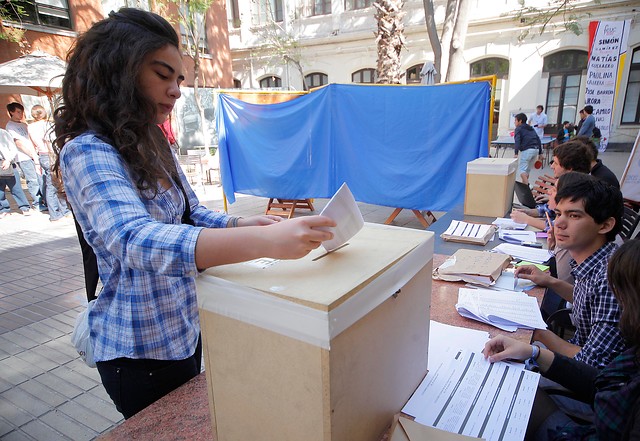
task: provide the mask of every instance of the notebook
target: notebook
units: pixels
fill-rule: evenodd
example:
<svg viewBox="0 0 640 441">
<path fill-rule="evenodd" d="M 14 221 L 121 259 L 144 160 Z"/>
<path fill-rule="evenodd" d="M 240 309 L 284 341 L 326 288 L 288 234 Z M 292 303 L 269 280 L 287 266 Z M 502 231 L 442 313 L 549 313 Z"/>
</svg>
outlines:
<svg viewBox="0 0 640 441">
<path fill-rule="evenodd" d="M 515 181 L 515 192 L 518 199 L 523 206 L 530 208 L 536 208 L 536 202 L 531 190 L 528 185 L 518 181 Z"/>
</svg>

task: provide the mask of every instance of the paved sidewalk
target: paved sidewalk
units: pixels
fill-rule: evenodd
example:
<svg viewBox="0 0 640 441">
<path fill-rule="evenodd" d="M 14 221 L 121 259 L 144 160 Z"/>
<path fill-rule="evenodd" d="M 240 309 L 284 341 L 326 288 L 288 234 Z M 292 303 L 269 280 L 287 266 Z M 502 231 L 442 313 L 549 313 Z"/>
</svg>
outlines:
<svg viewBox="0 0 640 441">
<path fill-rule="evenodd" d="M 72 221 L 68 219 L 53 223 L 48 221 L 48 216 L 38 213 L 28 217 L 17 213 L 0 220 L 0 439 L 8 441 L 36 440 L 40 441 L 71 440 L 91 440 L 120 423 L 122 419 L 101 385 L 97 370 L 88 368 L 79 358 L 70 344 L 69 338 L 77 315 L 86 305 L 81 256 Z M 229 208 L 229 214 L 245 216 L 263 213 L 267 203 L 267 199 L 238 195 L 238 201 Z M 364 204 L 358 204 L 367 222 L 382 223 L 392 212 L 393 208 Z M 220 187 L 208 186 L 197 190 L 204 205 L 219 210 L 223 209 Z M 604 153 L 601 158 L 620 177 L 629 153 Z M 403 210 L 392 224 L 413 228 L 423 228 L 410 210 Z M 316 213 L 320 211 L 328 200 L 315 200 Z M 550 169 L 535 171 L 534 178 L 541 173 L 550 173 Z"/>
</svg>

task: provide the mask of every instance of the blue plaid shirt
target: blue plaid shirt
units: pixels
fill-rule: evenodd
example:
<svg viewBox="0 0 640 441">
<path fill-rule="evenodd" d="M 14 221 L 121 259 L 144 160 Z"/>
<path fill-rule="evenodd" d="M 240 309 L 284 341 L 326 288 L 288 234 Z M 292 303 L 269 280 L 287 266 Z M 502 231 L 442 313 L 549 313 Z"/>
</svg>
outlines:
<svg viewBox="0 0 640 441">
<path fill-rule="evenodd" d="M 575 281 L 573 296 L 573 310 L 572 315 L 576 331 L 574 336 L 568 341 L 582 348 L 574 358 L 597 368 L 602 368 L 612 361 L 616 356 L 625 349 L 624 340 L 618 327 L 621 311 L 617 301 L 609 285 L 607 277 L 607 265 L 609 259 L 618 246 L 611 242 L 604 245 L 578 266 L 574 260 L 571 261 L 572 271 Z"/>
<path fill-rule="evenodd" d="M 113 147 L 90 133 L 86 133 L 65 144 L 60 156 L 61 167 L 67 195 L 86 239 L 96 253 L 103 288 L 89 316 L 89 323 L 96 361 L 105 361 L 121 357 L 140 359 L 176 360 L 184 359 L 194 354 L 200 330 L 194 279 L 198 273 L 195 261 L 195 242 L 203 227 L 225 227 L 229 219 L 227 215 L 211 211 L 202 206 L 178 166 L 180 178 L 190 203 L 192 219 L 196 227 L 180 224 L 185 205 L 181 190 L 174 186 L 169 190 L 163 190 L 153 199 L 141 195 L 125 162 Z"/>
</svg>

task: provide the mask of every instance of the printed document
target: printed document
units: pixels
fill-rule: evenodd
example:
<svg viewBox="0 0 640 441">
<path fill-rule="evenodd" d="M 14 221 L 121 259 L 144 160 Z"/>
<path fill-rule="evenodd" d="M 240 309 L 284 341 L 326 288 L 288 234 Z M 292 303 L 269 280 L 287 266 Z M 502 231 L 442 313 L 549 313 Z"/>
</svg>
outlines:
<svg viewBox="0 0 640 441">
<path fill-rule="evenodd" d="M 430 365 L 428 374 L 402 411 L 414 417 L 416 422 L 447 431 L 464 435 L 483 438 L 489 441 L 523 441 L 539 380 L 539 374 L 525 370 L 524 365 L 504 362 L 490 364 L 479 351 L 460 350 L 438 365 Z"/>
<path fill-rule="evenodd" d="M 456 309 L 461 316 L 480 321 L 513 333 L 517 328 L 536 329 L 547 329 L 546 324 L 542 318 L 536 298 L 522 292 L 510 291 L 497 291 L 485 289 L 476 289 L 460 288 Z"/>
<path fill-rule="evenodd" d="M 335 194 L 324 208 L 320 214 L 328 217 L 332 219 L 336 222 L 337 226 L 332 228 L 317 228 L 331 231 L 334 235 L 333 239 L 321 243 L 327 252 L 334 250 L 344 244 L 364 227 L 364 220 L 355 200 L 346 183 L 343 183 L 339 190 Z"/>
<path fill-rule="evenodd" d="M 514 258 L 540 264 L 548 261 L 553 255 L 547 250 L 528 247 L 507 243 L 502 243 L 492 249 L 494 251 L 510 255 Z"/>
</svg>

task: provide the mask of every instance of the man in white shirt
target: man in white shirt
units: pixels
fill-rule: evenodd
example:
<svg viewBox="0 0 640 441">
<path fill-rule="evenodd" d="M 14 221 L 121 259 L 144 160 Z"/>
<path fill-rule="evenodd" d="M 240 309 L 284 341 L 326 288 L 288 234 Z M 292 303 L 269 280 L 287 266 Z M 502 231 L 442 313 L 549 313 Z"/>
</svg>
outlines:
<svg viewBox="0 0 640 441">
<path fill-rule="evenodd" d="M 9 215 L 11 211 L 10 204 L 5 195 L 5 189 L 8 188 L 13 196 L 18 207 L 23 214 L 27 215 L 31 215 L 30 206 L 21 186 L 19 174 L 14 166 L 15 161 L 18 151 L 11 135 L 3 129 L 0 129 L 0 219 Z"/>
<path fill-rule="evenodd" d="M 547 115 L 543 112 L 544 108 L 542 105 L 538 105 L 536 109 L 536 113 L 531 114 L 527 123 L 532 126 L 540 139 L 542 139 L 544 135 L 544 128 L 547 124 Z"/>
<path fill-rule="evenodd" d="M 28 190 L 33 200 L 34 208 L 37 209 L 40 204 L 40 178 L 36 170 L 36 165 L 39 165 L 39 159 L 38 154 L 34 146 L 29 137 L 27 124 L 23 121 L 24 117 L 24 108 L 21 103 L 14 102 L 7 105 L 7 109 L 11 120 L 6 124 L 6 129 L 13 138 L 18 150 L 18 154 L 16 164 L 22 172 L 26 181 Z"/>
</svg>

